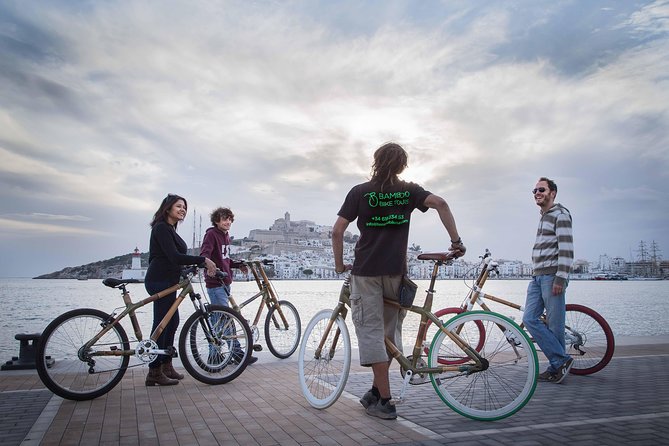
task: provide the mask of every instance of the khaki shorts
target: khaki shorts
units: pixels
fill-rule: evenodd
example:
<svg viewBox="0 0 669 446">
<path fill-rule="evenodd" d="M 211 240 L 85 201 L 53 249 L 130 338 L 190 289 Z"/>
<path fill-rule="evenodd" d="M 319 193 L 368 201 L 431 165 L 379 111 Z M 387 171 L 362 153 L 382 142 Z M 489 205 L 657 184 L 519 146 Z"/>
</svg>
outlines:
<svg viewBox="0 0 669 446">
<path fill-rule="evenodd" d="M 384 339 L 386 335 L 402 352 L 402 341 L 401 332 L 402 324 L 406 311 L 394 306 L 387 306 L 383 304 L 383 297 L 398 301 L 401 275 L 391 276 L 371 276 L 373 277 L 351 275 L 351 293 L 350 297 L 352 318 L 358 341 L 360 365 L 366 366 L 391 360 L 386 348 Z"/>
</svg>

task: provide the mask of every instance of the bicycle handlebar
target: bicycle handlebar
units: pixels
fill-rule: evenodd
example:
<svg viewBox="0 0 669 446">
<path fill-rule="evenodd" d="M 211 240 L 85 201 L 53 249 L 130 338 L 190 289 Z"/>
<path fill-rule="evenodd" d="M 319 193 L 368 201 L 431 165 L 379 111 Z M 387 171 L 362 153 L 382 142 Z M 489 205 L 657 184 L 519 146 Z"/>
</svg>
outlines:
<svg viewBox="0 0 669 446">
<path fill-rule="evenodd" d="M 478 257 L 481 259 L 481 264 L 485 266 L 489 271 L 496 273 L 498 277 L 500 274 L 497 262 L 493 261 L 491 252 L 486 247 L 484 254 Z"/>
<path fill-rule="evenodd" d="M 203 270 L 205 267 L 203 263 L 198 265 L 192 265 L 183 269 L 182 268 L 181 276 L 184 277 L 190 275 L 195 275 L 198 273 L 198 269 L 202 268 Z M 220 279 L 224 279 L 224 278 L 228 277 L 228 273 L 217 269 L 215 276 Z"/>
<path fill-rule="evenodd" d="M 181 274 L 183 276 L 190 274 L 197 274 L 198 270 L 198 268 L 204 268 L 204 267 L 203 263 L 202 265 L 192 265 L 188 267 L 182 269 Z"/>
<path fill-rule="evenodd" d="M 274 260 L 270 259 L 263 259 L 261 260 L 233 260 L 233 263 L 248 265 L 252 263 L 261 263 L 264 265 L 269 265 L 274 263 Z"/>
</svg>

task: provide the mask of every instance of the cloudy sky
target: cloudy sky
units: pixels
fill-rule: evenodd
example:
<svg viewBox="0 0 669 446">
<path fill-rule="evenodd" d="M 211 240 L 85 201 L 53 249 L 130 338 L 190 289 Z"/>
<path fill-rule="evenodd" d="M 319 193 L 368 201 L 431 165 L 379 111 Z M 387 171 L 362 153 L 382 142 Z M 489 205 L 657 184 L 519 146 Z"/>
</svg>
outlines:
<svg viewBox="0 0 669 446">
<path fill-rule="evenodd" d="M 166 193 L 182 194 L 207 223 L 208 212 L 220 205 L 231 206 L 237 217 L 231 233 L 239 238 L 255 228 L 266 228 L 288 211 L 293 219 L 331 225 L 348 189 L 368 177 L 372 153 L 380 144 L 393 139 L 407 148 L 410 166 L 403 176 L 446 198 L 452 208 L 472 262 L 487 247 L 496 257 L 529 261 L 539 214 L 530 192 L 540 175 L 554 178 L 559 186 L 558 199 L 573 213 L 576 258 L 598 261 L 600 255 L 634 257 L 640 241 L 656 242 L 665 258 L 669 256 L 669 2 L 663 1 L 337 1 L 15 1 L 0 4 L 0 277 L 29 277 L 148 248 L 150 218 Z M 434 211 L 414 215 L 410 240 L 428 250 L 445 250 L 448 238 Z M 191 244 L 194 220 L 191 214 L 178 231 Z"/>
</svg>

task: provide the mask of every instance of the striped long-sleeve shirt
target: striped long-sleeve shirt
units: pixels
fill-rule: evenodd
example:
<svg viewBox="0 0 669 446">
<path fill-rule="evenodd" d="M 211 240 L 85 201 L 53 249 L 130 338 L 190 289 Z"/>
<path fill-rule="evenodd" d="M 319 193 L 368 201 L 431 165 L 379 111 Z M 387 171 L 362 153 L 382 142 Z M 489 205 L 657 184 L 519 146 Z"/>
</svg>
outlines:
<svg viewBox="0 0 669 446">
<path fill-rule="evenodd" d="M 568 279 L 571 271 L 574 255 L 572 228 L 572 219 L 568 210 L 557 202 L 547 212 L 543 213 L 539 223 L 535 243 L 532 254 L 534 275 L 555 274 L 556 278 L 555 283 L 564 285 Z"/>
</svg>

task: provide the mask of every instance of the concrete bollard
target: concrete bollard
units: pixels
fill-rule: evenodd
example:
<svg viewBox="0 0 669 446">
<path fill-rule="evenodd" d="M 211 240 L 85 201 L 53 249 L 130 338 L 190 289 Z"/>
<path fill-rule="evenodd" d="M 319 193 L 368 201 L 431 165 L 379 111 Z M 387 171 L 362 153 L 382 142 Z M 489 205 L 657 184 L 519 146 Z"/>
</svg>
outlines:
<svg viewBox="0 0 669 446">
<path fill-rule="evenodd" d="M 20 342 L 19 353 L 19 357 L 12 357 L 12 360 L 7 362 L 0 367 L 1 370 L 11 370 L 34 369 L 36 368 L 36 351 L 37 343 L 41 337 L 41 333 L 36 333 L 30 334 L 20 333 L 15 335 L 15 339 Z M 51 358 L 47 358 L 47 367 L 51 367 L 54 362 Z"/>
</svg>

